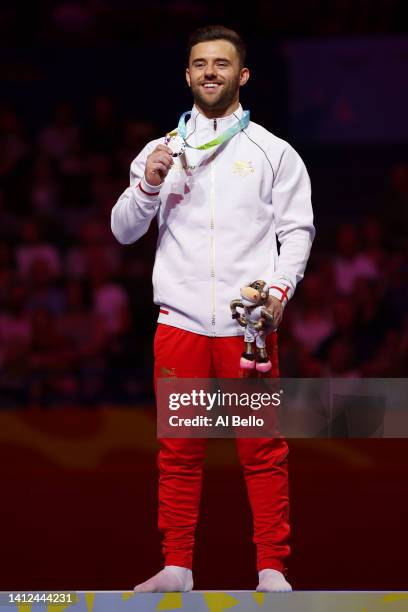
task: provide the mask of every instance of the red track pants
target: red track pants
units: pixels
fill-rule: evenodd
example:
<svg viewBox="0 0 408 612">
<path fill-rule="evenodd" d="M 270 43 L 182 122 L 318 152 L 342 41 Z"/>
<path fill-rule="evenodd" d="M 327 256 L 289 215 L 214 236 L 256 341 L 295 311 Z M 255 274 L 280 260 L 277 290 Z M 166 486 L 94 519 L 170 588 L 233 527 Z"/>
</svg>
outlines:
<svg viewBox="0 0 408 612">
<path fill-rule="evenodd" d="M 288 447 L 283 438 L 236 438 L 239 459 L 243 468 L 253 517 L 254 534 L 253 540 L 257 547 L 257 571 L 268 568 L 285 571 L 284 560 L 289 554 L 288 538 L 290 534 L 287 461 Z M 159 475 L 159 528 L 163 535 L 163 552 L 166 565 L 175 565 L 192 568 L 193 547 L 200 501 L 202 478 L 202 468 L 208 440 L 199 438 L 187 439 L 162 439 L 158 459 Z M 180 378 L 238 378 L 242 375 L 239 368 L 240 357 L 244 346 L 242 337 L 209 337 L 189 332 L 159 323 L 154 342 L 155 364 L 155 381 L 160 377 L 176 376 Z M 267 346 L 272 363 L 271 376 L 278 376 L 277 335 L 273 333 L 267 337 Z"/>
</svg>

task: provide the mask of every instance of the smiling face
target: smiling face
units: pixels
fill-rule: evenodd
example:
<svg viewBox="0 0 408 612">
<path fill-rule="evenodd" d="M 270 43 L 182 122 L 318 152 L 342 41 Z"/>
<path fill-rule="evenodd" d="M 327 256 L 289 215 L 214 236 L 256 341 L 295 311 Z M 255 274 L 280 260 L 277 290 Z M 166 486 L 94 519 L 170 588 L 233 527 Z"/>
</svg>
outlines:
<svg viewBox="0 0 408 612">
<path fill-rule="evenodd" d="M 208 117 L 220 117 L 230 114 L 239 106 L 239 88 L 246 83 L 249 77 L 249 69 L 241 68 L 237 51 L 234 45 L 228 41 L 220 39 L 221 40 L 208 41 L 196 44 L 192 47 L 189 60 L 189 65 L 186 71 L 187 82 L 192 91 L 197 108 Z"/>
</svg>

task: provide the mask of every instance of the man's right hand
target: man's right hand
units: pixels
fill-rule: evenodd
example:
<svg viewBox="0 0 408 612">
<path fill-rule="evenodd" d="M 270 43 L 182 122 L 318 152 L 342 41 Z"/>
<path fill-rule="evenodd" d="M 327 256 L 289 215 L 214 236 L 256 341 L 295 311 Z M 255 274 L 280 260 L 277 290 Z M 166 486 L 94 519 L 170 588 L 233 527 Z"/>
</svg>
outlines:
<svg viewBox="0 0 408 612">
<path fill-rule="evenodd" d="M 170 169 L 174 162 L 172 155 L 172 150 L 168 147 L 164 145 L 158 145 L 148 157 L 147 156 L 145 171 L 145 179 L 147 183 L 153 186 L 158 186 L 164 181 Z"/>
</svg>

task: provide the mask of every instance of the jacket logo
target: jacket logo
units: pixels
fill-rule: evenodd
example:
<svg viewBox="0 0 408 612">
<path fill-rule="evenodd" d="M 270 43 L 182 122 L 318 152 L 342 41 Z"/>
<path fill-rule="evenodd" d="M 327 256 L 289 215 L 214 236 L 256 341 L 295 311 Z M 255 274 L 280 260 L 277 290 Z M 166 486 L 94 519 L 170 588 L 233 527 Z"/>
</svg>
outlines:
<svg viewBox="0 0 408 612">
<path fill-rule="evenodd" d="M 240 176 L 244 177 L 256 171 L 252 161 L 247 162 L 238 160 L 234 162 L 233 167 L 233 174 L 237 174 Z"/>
</svg>

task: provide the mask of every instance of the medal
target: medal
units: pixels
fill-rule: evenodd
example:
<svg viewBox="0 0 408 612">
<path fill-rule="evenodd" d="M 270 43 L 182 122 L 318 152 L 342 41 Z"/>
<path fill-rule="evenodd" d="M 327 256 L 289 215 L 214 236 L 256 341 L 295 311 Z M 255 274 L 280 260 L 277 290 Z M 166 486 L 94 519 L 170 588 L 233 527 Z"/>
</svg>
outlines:
<svg viewBox="0 0 408 612">
<path fill-rule="evenodd" d="M 169 147 L 172 151 L 172 156 L 177 157 L 182 156 L 185 151 L 186 146 L 184 141 L 182 137 L 178 135 L 173 135 L 167 134 L 165 140 L 165 145 Z"/>
</svg>

